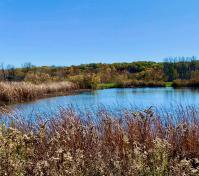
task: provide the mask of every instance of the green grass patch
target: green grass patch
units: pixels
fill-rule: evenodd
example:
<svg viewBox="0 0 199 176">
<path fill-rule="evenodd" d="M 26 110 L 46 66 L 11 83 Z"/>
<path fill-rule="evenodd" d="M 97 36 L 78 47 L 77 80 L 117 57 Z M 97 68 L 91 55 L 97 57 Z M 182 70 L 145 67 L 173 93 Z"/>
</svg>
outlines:
<svg viewBox="0 0 199 176">
<path fill-rule="evenodd" d="M 167 87 L 172 87 L 173 82 L 166 82 L 165 85 Z"/>
<path fill-rule="evenodd" d="M 117 88 L 118 86 L 118 84 L 116 83 L 101 83 L 103 84 L 98 84 L 97 87 L 99 89 L 104 89 L 113 88 Z"/>
</svg>

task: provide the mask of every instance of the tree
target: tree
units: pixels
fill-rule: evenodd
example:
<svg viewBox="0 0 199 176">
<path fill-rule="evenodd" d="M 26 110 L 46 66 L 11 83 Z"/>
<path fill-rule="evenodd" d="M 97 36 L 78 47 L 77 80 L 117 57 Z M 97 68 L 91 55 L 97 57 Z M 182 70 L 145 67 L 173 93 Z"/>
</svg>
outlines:
<svg viewBox="0 0 199 176">
<path fill-rule="evenodd" d="M 167 78 L 167 81 L 172 81 L 178 78 L 178 73 L 175 67 L 175 64 L 171 62 L 165 62 L 163 65 L 163 69 L 165 74 Z"/>
<path fill-rule="evenodd" d="M 100 82 L 100 77 L 96 75 L 92 75 L 91 84 L 91 88 L 93 89 L 97 89 L 97 87 Z"/>
<path fill-rule="evenodd" d="M 33 65 L 29 62 L 25 63 L 22 65 L 23 70 L 25 74 L 29 72 L 31 69 L 32 67 L 33 69 Z"/>
<path fill-rule="evenodd" d="M 14 66 L 12 65 L 7 65 L 7 74 L 6 78 L 10 81 L 17 79 L 16 78 L 16 71 L 15 73 L 16 70 Z"/>
<path fill-rule="evenodd" d="M 2 62 L 0 65 L 1 72 L 1 76 L 3 80 L 6 80 L 6 74 L 5 70 L 4 65 Z"/>
</svg>

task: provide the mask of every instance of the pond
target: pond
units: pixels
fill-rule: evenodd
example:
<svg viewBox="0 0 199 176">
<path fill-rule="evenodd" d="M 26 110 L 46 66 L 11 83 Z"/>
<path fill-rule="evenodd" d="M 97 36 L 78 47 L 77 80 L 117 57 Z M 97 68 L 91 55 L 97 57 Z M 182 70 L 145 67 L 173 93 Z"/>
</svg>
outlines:
<svg viewBox="0 0 199 176">
<path fill-rule="evenodd" d="M 103 106 L 109 109 L 132 108 L 132 107 L 140 109 L 148 108 L 152 106 L 157 108 L 159 107 L 168 109 L 177 105 L 181 105 L 184 106 L 189 105 L 194 106 L 198 106 L 199 102 L 199 90 L 195 89 L 175 89 L 171 87 L 166 88 L 129 88 L 121 89 L 123 88 L 113 89 L 109 89 L 99 90 L 88 92 L 84 92 L 79 94 L 66 96 L 55 97 L 38 100 L 33 102 L 14 105 L 11 106 L 11 109 L 24 116 L 35 116 L 36 113 L 44 114 L 50 114 L 58 111 L 62 106 L 62 108 L 71 106 L 80 110 L 87 111 L 91 110 L 91 111 Z"/>
</svg>

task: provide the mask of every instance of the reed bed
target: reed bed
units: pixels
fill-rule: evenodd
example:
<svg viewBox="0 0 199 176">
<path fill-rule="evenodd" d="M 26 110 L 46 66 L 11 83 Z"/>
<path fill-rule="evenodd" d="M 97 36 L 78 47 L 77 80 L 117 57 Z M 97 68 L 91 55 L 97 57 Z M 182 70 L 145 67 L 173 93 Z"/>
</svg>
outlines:
<svg viewBox="0 0 199 176">
<path fill-rule="evenodd" d="M 199 86 L 199 80 L 197 79 L 183 80 L 181 80 L 177 79 L 179 80 L 174 80 L 173 83 L 173 87 L 189 87 L 198 88 Z"/>
<path fill-rule="evenodd" d="M 34 100 L 38 98 L 47 96 L 53 94 L 58 94 L 65 93 L 72 90 L 77 89 L 77 86 L 74 84 L 70 82 L 65 82 L 57 82 L 41 84 L 38 85 L 26 82 L 0 82 L 0 100 L 2 103 L 0 104 L 9 103 L 15 103 L 27 101 Z"/>
<path fill-rule="evenodd" d="M 143 111 L 136 112 L 128 110 L 123 112 L 117 117 L 105 110 L 101 110 L 97 113 L 87 113 L 84 118 L 78 114 L 74 109 L 68 109 L 61 109 L 58 115 L 47 120 L 43 117 L 36 123 L 32 123 L 25 121 L 20 117 L 12 117 L 12 123 L 9 125 L 2 124 L 0 128 L 0 175 L 34 175 L 65 176 L 69 175 L 74 176 L 105 176 L 103 175 L 112 176 L 130 176 L 134 175 L 149 176 L 158 176 L 173 175 L 177 176 L 186 175 L 199 175 L 199 118 L 197 109 L 193 108 L 182 109 L 176 110 L 177 116 L 166 112 L 159 114 L 154 112 L 150 109 Z"/>
</svg>

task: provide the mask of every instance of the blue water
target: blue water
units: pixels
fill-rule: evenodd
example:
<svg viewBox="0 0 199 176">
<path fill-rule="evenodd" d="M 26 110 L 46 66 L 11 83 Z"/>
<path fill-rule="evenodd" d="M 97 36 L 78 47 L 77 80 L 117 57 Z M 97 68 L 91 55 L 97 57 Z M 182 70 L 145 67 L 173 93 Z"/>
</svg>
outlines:
<svg viewBox="0 0 199 176">
<path fill-rule="evenodd" d="M 102 107 L 106 107 L 108 109 L 112 109 L 132 108 L 143 109 L 148 108 L 152 106 L 157 108 L 159 107 L 164 108 L 168 108 L 168 109 L 177 105 L 181 105 L 184 106 L 188 105 L 197 106 L 199 105 L 199 90 L 193 89 L 176 89 L 169 87 L 167 88 L 141 88 L 111 89 L 99 90 L 88 92 L 86 92 L 74 95 L 57 97 L 43 99 L 28 103 L 25 103 L 11 106 L 12 110 L 17 111 L 17 113 L 21 113 L 23 115 L 28 116 L 28 115 L 32 116 L 36 114 L 50 114 L 54 112 L 57 112 L 60 108 L 71 107 L 75 108 L 82 111 L 87 111 L 91 110 L 92 111 Z"/>
</svg>

